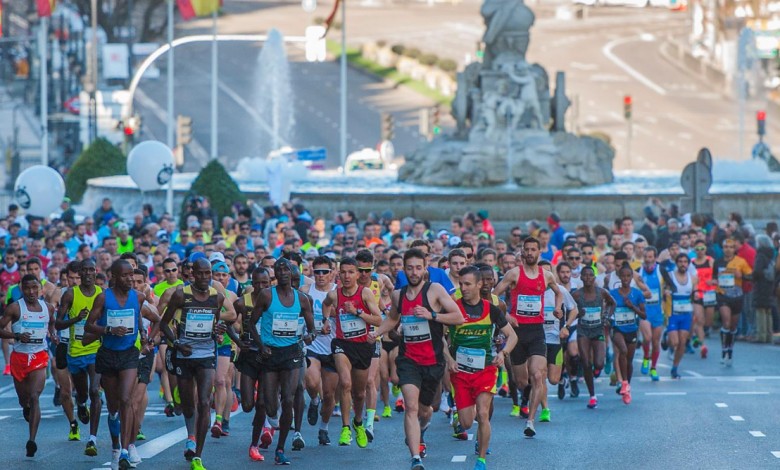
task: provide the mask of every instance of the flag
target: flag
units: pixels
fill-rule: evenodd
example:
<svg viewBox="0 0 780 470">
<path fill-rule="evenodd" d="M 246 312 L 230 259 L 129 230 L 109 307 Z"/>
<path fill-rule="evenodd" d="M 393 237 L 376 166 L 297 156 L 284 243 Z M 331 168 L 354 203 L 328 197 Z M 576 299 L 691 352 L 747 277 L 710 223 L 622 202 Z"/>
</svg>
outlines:
<svg viewBox="0 0 780 470">
<path fill-rule="evenodd" d="M 340 4 L 340 0 L 336 0 L 332 10 L 328 17 L 325 21 L 325 30 L 321 38 L 322 39 L 326 37 L 330 29 L 338 11 Z M 344 25 L 341 26 L 344 27 Z"/>
<path fill-rule="evenodd" d="M 38 13 L 38 17 L 50 17 L 55 8 L 56 0 L 36 0 Z"/>
<path fill-rule="evenodd" d="M 176 0 L 181 16 L 186 21 L 198 17 L 206 16 L 210 15 L 214 12 L 219 10 L 223 3 L 223 0 Z"/>
</svg>

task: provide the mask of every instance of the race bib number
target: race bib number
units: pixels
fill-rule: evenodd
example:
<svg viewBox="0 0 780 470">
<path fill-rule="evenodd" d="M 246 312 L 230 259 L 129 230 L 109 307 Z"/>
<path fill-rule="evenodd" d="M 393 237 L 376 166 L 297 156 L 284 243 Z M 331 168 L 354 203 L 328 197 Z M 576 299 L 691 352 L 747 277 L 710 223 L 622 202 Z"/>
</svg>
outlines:
<svg viewBox="0 0 780 470">
<path fill-rule="evenodd" d="M 719 287 L 724 288 L 730 288 L 735 286 L 735 275 L 732 273 L 720 273 L 718 277 L 718 283 Z"/>
<path fill-rule="evenodd" d="M 601 307 L 584 307 L 584 313 L 580 321 L 584 325 L 597 325 L 601 324 L 601 314 L 602 310 Z"/>
<path fill-rule="evenodd" d="M 135 332 L 135 311 L 132 309 L 122 309 L 118 310 L 107 310 L 107 326 L 112 328 L 123 327 L 127 329 L 126 335 L 133 335 Z"/>
<path fill-rule="evenodd" d="M 350 314 L 340 314 L 339 317 L 342 333 L 345 339 L 354 338 L 364 336 L 367 334 L 367 330 L 365 321 L 357 316 Z"/>
<path fill-rule="evenodd" d="M 557 319 L 554 315 L 554 307 L 550 306 L 545 306 L 544 311 L 544 324 L 547 325 L 554 325 L 554 324 Z"/>
<path fill-rule="evenodd" d="M 458 370 L 463 372 L 472 373 L 484 370 L 486 359 L 486 351 L 482 349 L 466 348 L 461 346 L 457 348 L 456 357 L 456 361 L 458 366 Z"/>
<path fill-rule="evenodd" d="M 185 337 L 191 339 L 205 339 L 210 338 L 213 332 L 214 322 L 215 317 L 213 313 L 187 313 L 186 318 L 185 333 Z"/>
<path fill-rule="evenodd" d="M 532 316 L 530 317 L 538 316 L 542 310 L 542 296 L 524 295 L 517 295 L 516 311 L 517 315 L 524 316 Z"/>
<path fill-rule="evenodd" d="M 693 312 L 693 305 L 690 298 L 687 296 L 685 297 L 677 298 L 673 298 L 672 305 L 672 310 L 673 314 L 685 314 Z"/>
<path fill-rule="evenodd" d="M 647 299 L 646 303 L 651 305 L 654 304 L 658 304 L 660 300 L 660 291 L 657 289 L 651 289 L 650 291 L 651 295 L 649 299 Z"/>
<path fill-rule="evenodd" d="M 295 313 L 278 312 L 274 312 L 272 316 L 272 336 L 279 338 L 285 338 L 296 337 L 298 330 L 298 319 L 299 315 Z"/>
<path fill-rule="evenodd" d="M 636 315 L 634 311 L 627 307 L 616 307 L 614 312 L 615 324 L 618 326 L 628 326 L 636 324 Z"/>
<path fill-rule="evenodd" d="M 86 324 L 86 319 L 85 319 L 74 324 L 74 338 L 79 341 L 83 340 L 85 326 Z"/>
<path fill-rule="evenodd" d="M 70 339 L 70 330 L 71 329 L 67 328 L 65 329 L 60 331 L 60 342 L 64 344 L 68 343 Z"/>
<path fill-rule="evenodd" d="M 401 322 L 404 339 L 405 342 L 410 343 L 418 343 L 430 340 L 431 336 L 430 328 L 428 320 L 410 315 L 405 315 L 401 317 Z"/>
<path fill-rule="evenodd" d="M 21 324 L 22 330 L 22 334 L 26 333 L 30 333 L 30 344 L 42 344 L 46 336 L 47 324 L 43 322 L 22 321 Z"/>
<path fill-rule="evenodd" d="M 314 322 L 315 330 L 318 334 L 322 329 L 323 325 L 323 318 L 322 314 L 317 315 L 316 313 L 314 316 Z"/>
<path fill-rule="evenodd" d="M 712 306 L 716 305 L 716 292 L 714 291 L 705 291 L 703 294 L 703 304 L 706 306 Z"/>
</svg>

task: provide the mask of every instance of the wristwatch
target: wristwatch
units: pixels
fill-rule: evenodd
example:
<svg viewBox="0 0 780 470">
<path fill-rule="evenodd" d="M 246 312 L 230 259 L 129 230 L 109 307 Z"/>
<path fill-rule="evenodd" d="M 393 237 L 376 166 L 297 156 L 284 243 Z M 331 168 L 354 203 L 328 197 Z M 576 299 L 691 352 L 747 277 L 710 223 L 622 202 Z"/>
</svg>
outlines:
<svg viewBox="0 0 780 470">
<path fill-rule="evenodd" d="M 106 326 L 105 330 L 105 334 L 111 334 L 112 327 L 110 326 Z"/>
<path fill-rule="evenodd" d="M 431 314 L 433 322 L 434 321 L 436 321 L 437 315 L 437 313 L 432 311 Z"/>
</svg>

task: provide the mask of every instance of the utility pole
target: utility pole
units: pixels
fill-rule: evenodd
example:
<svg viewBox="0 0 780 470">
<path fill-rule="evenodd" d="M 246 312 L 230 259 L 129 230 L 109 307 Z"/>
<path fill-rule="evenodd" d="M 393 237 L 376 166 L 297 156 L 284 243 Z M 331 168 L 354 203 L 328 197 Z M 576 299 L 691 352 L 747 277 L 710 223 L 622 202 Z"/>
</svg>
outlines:
<svg viewBox="0 0 780 470">
<path fill-rule="evenodd" d="M 40 18 L 39 33 L 39 54 L 41 66 L 40 71 L 40 114 L 42 135 L 41 138 L 41 165 L 48 166 L 49 157 L 48 138 L 48 42 L 48 17 L 44 16 Z"/>
<path fill-rule="evenodd" d="M 346 23 L 346 0 L 341 0 L 341 46 L 340 69 L 340 155 L 342 172 L 346 174 L 347 142 L 347 68 Z"/>
<path fill-rule="evenodd" d="M 623 100 L 624 108 L 624 117 L 626 121 L 627 125 L 627 143 L 626 148 L 627 168 L 630 169 L 632 168 L 631 157 L 631 148 L 633 128 L 632 121 L 632 104 L 633 104 L 631 95 L 626 95 Z"/>
</svg>

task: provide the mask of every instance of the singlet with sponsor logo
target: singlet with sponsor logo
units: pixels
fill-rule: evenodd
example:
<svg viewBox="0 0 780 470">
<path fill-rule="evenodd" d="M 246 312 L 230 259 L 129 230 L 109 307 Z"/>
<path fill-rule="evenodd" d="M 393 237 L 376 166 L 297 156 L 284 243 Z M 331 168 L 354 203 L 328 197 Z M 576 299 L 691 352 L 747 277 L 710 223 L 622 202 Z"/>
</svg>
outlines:
<svg viewBox="0 0 780 470">
<path fill-rule="evenodd" d="M 441 323 L 415 316 L 414 311 L 419 305 L 432 312 L 428 297 L 428 292 L 432 283 L 426 282 L 416 297 L 410 300 L 407 296 L 408 285 L 401 289 L 399 296 L 400 317 L 402 330 L 399 354 L 421 366 L 429 366 L 443 363 L 443 339 L 444 329 Z"/>
<path fill-rule="evenodd" d="M 96 341 L 88 345 L 83 345 L 82 341 L 87 318 L 72 325 L 69 329 L 70 337 L 68 354 L 73 357 L 79 357 L 92 354 L 96 354 L 100 346 L 100 342 Z M 90 296 L 86 296 L 82 291 L 80 286 L 73 286 L 73 297 L 71 307 L 68 312 L 69 318 L 75 318 L 79 316 L 79 312 L 85 308 L 91 312 L 95 299 L 102 291 L 101 287 L 94 285 L 94 293 Z"/>
<path fill-rule="evenodd" d="M 104 291 L 105 300 L 103 313 L 96 323 L 100 326 L 108 326 L 112 328 L 125 327 L 128 332 L 122 336 L 117 336 L 113 334 L 104 334 L 102 340 L 102 347 L 114 351 L 125 351 L 135 346 L 136 340 L 139 333 L 140 321 L 140 312 L 141 304 L 135 290 L 131 289 L 128 293 L 128 297 L 123 305 L 120 304 L 115 295 L 114 289 L 109 288 Z"/>
<path fill-rule="evenodd" d="M 197 359 L 214 357 L 216 353 L 216 343 L 214 335 L 214 328 L 219 318 L 219 302 L 218 292 L 214 287 L 209 287 L 207 300 L 201 301 L 197 299 L 192 290 L 192 285 L 182 287 L 184 300 L 177 326 L 178 339 L 181 344 L 188 345 L 192 348 L 192 354 L 185 359 Z"/>
<path fill-rule="evenodd" d="M 325 355 L 331 355 L 331 342 L 335 335 L 336 325 L 334 317 L 328 319 L 331 329 L 329 334 L 325 335 L 321 333 L 324 320 L 322 312 L 322 305 L 329 292 L 327 291 L 319 291 L 313 284 L 309 290 L 309 294 L 312 300 L 313 313 L 316 336 L 307 349 L 316 354 Z M 333 284 L 331 290 L 336 289 Z"/>
<path fill-rule="evenodd" d="M 272 297 L 271 302 L 267 310 L 263 313 L 257 326 L 263 344 L 275 348 L 287 347 L 297 344 L 299 331 L 299 320 L 301 313 L 300 293 L 294 289 L 292 290 L 293 296 L 293 302 L 291 306 L 286 306 L 282 303 L 277 291 L 277 286 L 270 289 Z"/>
<path fill-rule="evenodd" d="M 694 257 L 691 261 L 696 270 L 698 279 L 697 292 L 697 298 L 704 301 L 705 305 L 714 305 L 716 301 L 716 287 L 707 283 L 713 279 L 713 266 L 712 268 L 713 259 L 709 256 L 707 256 L 703 264 L 699 265 Z"/>
<path fill-rule="evenodd" d="M 362 295 L 364 287 L 359 286 L 354 294 L 348 297 L 344 295 L 341 288 L 337 288 L 337 303 L 335 315 L 335 337 L 339 339 L 355 342 L 367 342 L 369 330 L 364 320 L 357 315 L 349 314 L 344 307 L 346 302 L 351 302 L 357 311 L 368 314 L 370 313 L 363 300 Z"/>
<path fill-rule="evenodd" d="M 449 326 L 450 344 L 450 354 L 455 358 L 459 372 L 473 373 L 480 372 L 491 364 L 495 353 L 494 348 L 493 336 L 495 328 L 490 315 L 492 305 L 486 300 L 481 299 L 482 312 L 481 316 L 474 318 L 467 313 L 462 298 L 456 301 L 465 321 L 462 325 Z"/>
<path fill-rule="evenodd" d="M 538 268 L 538 275 L 534 278 L 530 278 L 526 275 L 524 267 L 521 265 L 518 270 L 518 279 L 516 285 L 511 292 L 510 299 L 512 306 L 510 313 L 520 324 L 544 324 L 544 294 L 546 287 L 544 272 L 541 268 Z"/>
<path fill-rule="evenodd" d="M 661 303 L 662 297 L 661 293 L 664 285 L 660 271 L 659 265 L 655 264 L 654 268 L 649 273 L 643 264 L 638 270 L 644 282 L 650 291 L 651 297 L 646 300 L 646 314 L 650 317 L 657 317 L 663 315 Z"/>
<path fill-rule="evenodd" d="M 25 299 L 20 299 L 17 303 L 19 304 L 20 312 L 20 316 L 18 320 L 12 324 L 12 332 L 20 334 L 30 333 L 30 342 L 26 343 L 19 341 L 15 341 L 13 345 L 13 351 L 22 354 L 35 354 L 47 349 L 48 345 L 47 335 L 50 318 L 50 313 L 47 305 L 42 299 L 36 299 L 42 311 L 38 312 L 29 311 Z"/>
<path fill-rule="evenodd" d="M 677 280 L 677 272 L 671 274 L 671 279 L 674 286 L 674 291 L 672 295 L 672 315 L 685 314 L 692 314 L 693 310 L 692 295 L 695 287 L 693 284 L 693 279 L 690 273 L 685 272 L 686 279 L 684 284 Z"/>
</svg>

